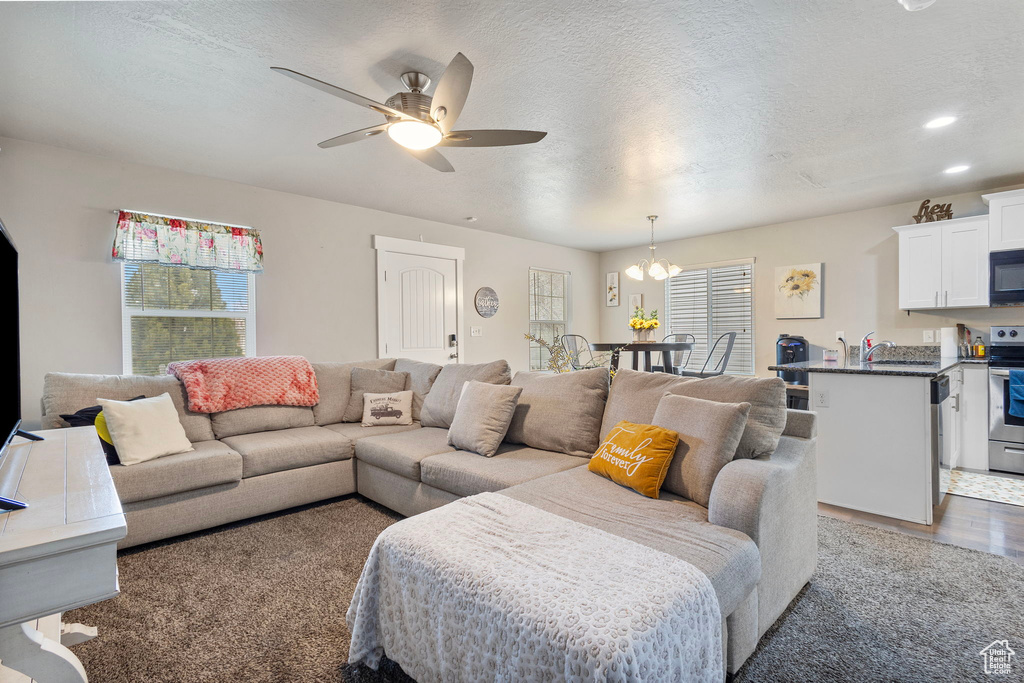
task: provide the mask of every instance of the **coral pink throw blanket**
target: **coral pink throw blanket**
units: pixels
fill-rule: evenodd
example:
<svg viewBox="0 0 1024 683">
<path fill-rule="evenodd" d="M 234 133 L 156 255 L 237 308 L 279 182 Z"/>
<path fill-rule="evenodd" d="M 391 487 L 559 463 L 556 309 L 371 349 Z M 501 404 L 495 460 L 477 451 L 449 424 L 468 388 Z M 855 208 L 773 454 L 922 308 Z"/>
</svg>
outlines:
<svg viewBox="0 0 1024 683">
<path fill-rule="evenodd" d="M 192 412 L 213 413 L 259 405 L 314 406 L 320 401 L 315 373 L 310 363 L 302 356 L 270 356 L 266 357 L 208 359 L 173 362 L 169 364 L 167 372 L 182 381 L 187 391 L 189 407 Z"/>
</svg>

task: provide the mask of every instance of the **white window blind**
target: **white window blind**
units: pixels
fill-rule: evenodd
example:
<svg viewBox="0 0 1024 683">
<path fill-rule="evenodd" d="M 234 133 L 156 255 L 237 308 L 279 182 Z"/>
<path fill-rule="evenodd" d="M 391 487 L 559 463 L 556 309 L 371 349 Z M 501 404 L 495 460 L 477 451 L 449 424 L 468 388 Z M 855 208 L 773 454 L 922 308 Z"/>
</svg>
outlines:
<svg viewBox="0 0 1024 683">
<path fill-rule="evenodd" d="M 122 322 L 123 364 L 125 374 L 164 375 L 168 363 L 180 360 L 255 355 L 254 274 L 145 263 L 123 262 L 122 267 Z"/>
<path fill-rule="evenodd" d="M 722 334 L 736 332 L 737 336 L 726 374 L 754 374 L 753 321 L 753 298 L 752 293 L 753 263 L 742 263 L 687 270 L 666 280 L 666 334 L 692 334 L 695 338 L 696 344 L 687 366 L 688 370 L 700 370 L 710 349 Z M 715 365 L 724 351 L 725 341 L 719 347 L 708 369 Z"/>
<path fill-rule="evenodd" d="M 570 302 L 569 293 L 569 273 L 531 268 L 529 272 L 530 326 L 530 334 L 552 344 L 568 331 Z M 534 342 L 530 342 L 530 370 L 545 370 L 550 356 L 548 351 Z"/>
</svg>

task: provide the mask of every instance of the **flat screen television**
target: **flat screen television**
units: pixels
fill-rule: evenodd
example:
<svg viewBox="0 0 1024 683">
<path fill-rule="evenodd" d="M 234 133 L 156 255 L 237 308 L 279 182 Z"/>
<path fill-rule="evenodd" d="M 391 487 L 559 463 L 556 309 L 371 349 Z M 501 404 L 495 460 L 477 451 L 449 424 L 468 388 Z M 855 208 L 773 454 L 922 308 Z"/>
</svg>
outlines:
<svg viewBox="0 0 1024 683">
<path fill-rule="evenodd" d="M 3 323 L 0 329 L 0 356 L 3 360 L 5 368 L 0 378 L 0 459 L 19 428 L 22 417 L 21 400 L 18 265 L 18 254 L 14 244 L 1 219 L 0 222 L 0 298 Z"/>
</svg>

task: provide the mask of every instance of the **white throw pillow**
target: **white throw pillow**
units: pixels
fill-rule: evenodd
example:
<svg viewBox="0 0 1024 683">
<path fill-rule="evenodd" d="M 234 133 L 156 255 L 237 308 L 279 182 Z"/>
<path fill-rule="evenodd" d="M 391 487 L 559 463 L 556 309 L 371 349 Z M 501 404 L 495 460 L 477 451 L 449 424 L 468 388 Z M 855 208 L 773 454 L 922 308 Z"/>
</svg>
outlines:
<svg viewBox="0 0 1024 683">
<path fill-rule="evenodd" d="M 133 465 L 163 456 L 193 451 L 192 446 L 180 422 L 178 413 L 169 394 L 165 393 L 159 396 L 131 401 L 121 401 L 106 399 L 99 399 L 112 441 L 122 465 Z"/>
<path fill-rule="evenodd" d="M 411 425 L 413 409 L 413 391 L 408 390 L 390 393 L 363 393 L 364 405 L 362 423 L 364 427 L 387 425 Z"/>
</svg>

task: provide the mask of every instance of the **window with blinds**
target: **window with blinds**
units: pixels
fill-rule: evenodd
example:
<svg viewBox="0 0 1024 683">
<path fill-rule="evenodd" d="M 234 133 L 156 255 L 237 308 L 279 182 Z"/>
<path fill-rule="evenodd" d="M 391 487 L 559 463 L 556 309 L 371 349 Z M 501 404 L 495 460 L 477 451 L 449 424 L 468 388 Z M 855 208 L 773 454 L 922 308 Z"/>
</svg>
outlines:
<svg viewBox="0 0 1024 683">
<path fill-rule="evenodd" d="M 166 373 L 167 364 L 177 360 L 255 355 L 254 273 L 230 272 L 148 263 L 123 262 L 122 269 L 123 364 L 125 374 L 157 375 Z"/>
<path fill-rule="evenodd" d="M 726 374 L 754 375 L 753 318 L 753 298 L 752 293 L 753 263 L 741 263 L 686 270 L 666 280 L 666 334 L 690 334 L 694 336 L 696 344 L 686 368 L 699 371 L 716 340 L 725 333 L 736 332 L 737 336 Z M 708 368 L 715 365 L 721 356 L 725 345 L 723 340 Z"/>
<path fill-rule="evenodd" d="M 567 333 L 569 322 L 569 273 L 531 268 L 529 272 L 530 334 L 553 345 L 561 336 Z M 532 341 L 530 341 L 530 370 L 546 370 L 550 355 L 547 349 Z"/>
</svg>

